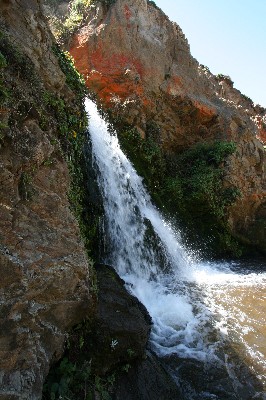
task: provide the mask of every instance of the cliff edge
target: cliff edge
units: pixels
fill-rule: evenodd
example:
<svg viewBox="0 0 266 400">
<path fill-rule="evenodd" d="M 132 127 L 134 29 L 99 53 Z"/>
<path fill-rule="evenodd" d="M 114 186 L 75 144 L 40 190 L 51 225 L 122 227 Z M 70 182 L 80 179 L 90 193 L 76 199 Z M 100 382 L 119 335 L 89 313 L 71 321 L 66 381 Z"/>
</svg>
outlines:
<svg viewBox="0 0 266 400">
<path fill-rule="evenodd" d="M 166 155 L 177 154 L 199 143 L 213 143 L 217 141 L 234 142 L 237 150 L 227 158 L 223 166 L 223 188 L 233 188 L 241 194 L 227 207 L 225 219 L 231 234 L 243 242 L 256 247 L 265 252 L 266 248 L 265 209 L 266 209 L 265 152 L 263 145 L 265 138 L 265 109 L 254 105 L 252 101 L 235 89 L 230 78 L 223 75 L 213 76 L 207 67 L 201 65 L 191 56 L 188 42 L 179 26 L 171 21 L 153 2 L 142 0 L 118 0 L 108 5 L 103 2 L 93 2 L 83 16 L 81 27 L 74 35 L 70 45 L 70 51 L 74 58 L 77 69 L 83 74 L 88 88 L 97 95 L 99 101 L 120 123 L 136 127 L 141 137 L 145 138 L 151 124 L 155 125 L 159 136 L 160 147 Z"/>
</svg>

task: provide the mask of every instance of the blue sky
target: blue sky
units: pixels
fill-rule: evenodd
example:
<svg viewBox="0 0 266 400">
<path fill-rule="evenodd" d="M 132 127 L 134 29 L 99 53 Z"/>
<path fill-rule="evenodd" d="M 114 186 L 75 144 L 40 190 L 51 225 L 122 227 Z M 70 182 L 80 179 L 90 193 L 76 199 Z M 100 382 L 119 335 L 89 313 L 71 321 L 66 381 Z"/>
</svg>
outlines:
<svg viewBox="0 0 266 400">
<path fill-rule="evenodd" d="M 234 86 L 244 94 L 250 97 L 254 102 L 266 107 L 266 0 L 155 0 L 156 4 L 168 15 L 171 20 L 177 22 L 183 31 L 189 42 L 192 54 L 200 63 L 209 67 L 212 73 L 216 74 L 221 73 L 230 76 L 234 82 Z"/>
</svg>

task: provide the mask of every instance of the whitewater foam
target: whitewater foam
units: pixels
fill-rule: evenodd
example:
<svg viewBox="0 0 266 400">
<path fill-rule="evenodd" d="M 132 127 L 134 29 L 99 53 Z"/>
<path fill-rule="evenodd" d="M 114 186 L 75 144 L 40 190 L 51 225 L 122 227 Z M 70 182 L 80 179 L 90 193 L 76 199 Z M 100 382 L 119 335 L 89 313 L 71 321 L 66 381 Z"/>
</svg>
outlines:
<svg viewBox="0 0 266 400">
<path fill-rule="evenodd" d="M 230 263 L 212 263 L 195 261 L 181 243 L 179 232 L 174 230 L 153 205 L 141 179 L 121 149 L 116 134 L 109 132 L 107 124 L 100 116 L 94 103 L 88 100 L 86 104 L 90 118 L 90 131 L 94 162 L 99 172 L 98 181 L 102 194 L 106 218 L 105 229 L 109 245 L 108 254 L 103 261 L 113 265 L 121 277 L 125 280 L 127 287 L 147 308 L 153 320 L 153 325 L 150 341 L 155 351 L 162 356 L 175 353 L 184 358 L 195 358 L 202 361 L 217 359 L 216 352 L 221 342 L 231 336 L 238 335 L 238 341 L 242 343 L 249 354 L 261 364 L 265 365 L 266 352 L 261 355 L 261 349 L 247 342 L 246 338 L 250 333 L 249 319 L 247 309 L 242 309 L 236 297 L 241 293 L 244 299 L 243 289 L 266 290 L 266 273 L 255 273 L 239 274 L 234 271 Z M 262 296 L 260 291 L 258 296 Z"/>
</svg>

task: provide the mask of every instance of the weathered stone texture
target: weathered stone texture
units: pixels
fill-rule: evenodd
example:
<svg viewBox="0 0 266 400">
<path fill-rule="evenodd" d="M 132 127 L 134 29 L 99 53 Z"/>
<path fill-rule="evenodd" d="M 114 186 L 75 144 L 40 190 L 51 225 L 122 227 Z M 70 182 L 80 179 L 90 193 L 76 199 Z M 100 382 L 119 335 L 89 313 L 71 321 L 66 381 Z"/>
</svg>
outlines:
<svg viewBox="0 0 266 400">
<path fill-rule="evenodd" d="M 56 130 L 51 129 L 44 131 L 39 125 L 39 119 L 35 117 L 31 107 L 27 114 L 17 114 L 11 128 L 5 128 L 0 145 L 0 399 L 40 399 L 43 381 L 49 369 L 51 362 L 61 356 L 67 332 L 72 326 L 82 320 L 90 312 L 91 304 L 88 260 L 80 236 L 78 225 L 71 211 L 68 199 L 69 179 L 67 164 L 56 139 Z M 65 85 L 65 78 L 51 49 L 52 39 L 40 10 L 39 1 L 10 1 L 2 1 L 0 6 L 2 26 L 21 53 L 27 54 L 30 60 L 34 63 L 40 86 L 46 90 L 59 91 L 67 98 L 74 95 Z M 15 90 L 20 86 L 21 98 L 16 98 L 10 108 L 0 110 L 7 121 L 20 103 L 33 104 L 31 82 L 21 81 L 19 70 L 15 80 L 13 71 L 9 78 Z M 7 65 L 5 74 L 7 78 L 9 69 Z"/>
<path fill-rule="evenodd" d="M 6 25 L 14 41 L 29 57 L 32 60 L 41 79 L 47 88 L 61 90 L 65 83 L 65 76 L 59 68 L 55 55 L 51 52 L 52 38 L 47 22 L 42 14 L 40 2 L 39 0 L 22 0 L 18 1 L 14 0 L 3 0 L 1 3 L 1 18 Z"/>
<path fill-rule="evenodd" d="M 265 139 L 265 109 L 253 105 L 252 101 L 244 96 L 234 87 L 229 77 L 214 77 L 207 68 L 201 65 L 191 56 L 188 43 L 180 28 L 169 20 L 160 9 L 148 4 L 146 0 L 117 0 L 113 5 L 107 8 L 98 3 L 90 9 L 86 18 L 86 23 L 73 38 L 70 50 L 75 60 L 76 66 L 86 79 L 87 86 L 96 93 L 99 100 L 103 105 L 124 121 L 137 127 L 141 135 L 145 135 L 146 128 L 151 121 L 159 127 L 161 143 L 166 152 L 174 152 L 182 150 L 199 141 L 232 140 L 237 144 L 237 151 L 229 160 L 225 168 L 225 186 L 233 184 L 241 190 L 242 196 L 230 210 L 228 219 L 232 232 L 266 251 L 266 228 L 260 211 L 266 201 L 265 151 L 262 144 Z M 256 238 L 249 232 L 257 229 L 259 233 Z"/>
</svg>

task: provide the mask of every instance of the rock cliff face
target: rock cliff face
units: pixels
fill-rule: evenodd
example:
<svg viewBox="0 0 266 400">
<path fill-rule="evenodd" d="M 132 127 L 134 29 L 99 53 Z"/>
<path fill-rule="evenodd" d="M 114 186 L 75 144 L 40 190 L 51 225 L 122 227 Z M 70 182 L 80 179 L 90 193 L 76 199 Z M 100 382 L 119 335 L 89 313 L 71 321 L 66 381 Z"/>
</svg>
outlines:
<svg viewBox="0 0 266 400">
<path fill-rule="evenodd" d="M 0 90 L 1 94 L 0 115 L 1 130 L 0 139 L 0 311 L 0 399 L 37 399 L 41 398 L 43 380 L 47 374 L 51 362 L 61 356 L 67 331 L 91 312 L 90 282 L 89 265 L 77 223 L 71 211 L 68 196 L 70 179 L 67 165 L 58 140 L 58 127 L 53 115 L 53 110 L 46 112 L 42 107 L 44 97 L 49 93 L 53 93 L 75 109 L 75 95 L 66 85 L 66 78 L 59 66 L 56 56 L 51 50 L 52 38 L 44 18 L 41 13 L 39 1 L 7 1 L 1 1 L 1 32 L 0 45 L 2 65 Z"/>
<path fill-rule="evenodd" d="M 80 111 L 74 92 L 69 88 L 55 53 L 52 49 L 53 41 L 42 14 L 39 0 L 2 0 L 0 7 L 0 240 L 0 400 L 40 399 L 43 381 L 52 363 L 62 356 L 64 342 L 71 327 L 95 313 L 91 292 L 90 262 L 86 255 L 77 222 L 72 213 L 68 194 L 71 179 L 64 153 L 72 141 L 78 141 L 76 130 L 67 131 L 73 119 L 80 123 Z M 162 12 L 144 0 L 118 0 L 109 7 L 96 3 L 89 10 L 84 26 L 73 39 L 71 50 L 79 70 L 85 75 L 88 88 L 95 92 L 104 106 L 127 123 L 134 124 L 144 138 L 148 126 L 152 121 L 159 128 L 161 144 L 167 154 L 184 149 L 197 142 L 224 139 L 236 141 L 238 148 L 225 167 L 225 184 L 235 184 L 244 194 L 231 209 L 228 217 L 233 233 L 265 250 L 265 154 L 261 142 L 266 140 L 265 110 L 254 106 L 237 91 L 226 77 L 215 77 L 190 56 L 188 44 L 179 27 L 171 23 Z M 179 398 L 167 377 L 150 352 L 146 360 L 141 360 L 148 337 L 149 325 L 148 316 L 136 301 L 127 296 L 120 282 L 112 312 L 116 312 L 117 306 L 123 299 L 122 310 L 133 307 L 131 326 L 128 334 L 140 360 L 127 376 L 122 377 L 116 388 L 116 399 L 149 397 L 152 389 L 145 390 L 146 381 L 152 382 L 150 375 L 156 378 L 153 388 L 159 398 Z M 111 345 L 109 339 L 124 333 L 124 318 L 109 321 L 110 292 L 115 282 L 107 270 L 98 272 L 100 293 L 95 325 L 104 334 L 98 340 L 98 347 Z M 128 359 L 126 339 L 116 360 L 106 357 L 107 369 Z M 94 366 L 96 371 L 104 357 L 96 348 Z M 143 320 L 144 327 L 139 328 L 134 320 Z M 142 339 L 140 346 L 135 342 L 136 334 Z M 62 131 L 70 133 L 68 137 L 62 135 Z"/>
<path fill-rule="evenodd" d="M 225 167 L 224 186 L 234 185 L 241 190 L 242 195 L 228 211 L 228 222 L 234 235 L 266 251 L 265 206 L 266 208 L 265 154 L 263 143 L 265 139 L 265 109 L 254 104 L 233 87 L 232 81 L 225 76 L 214 77 L 206 67 L 202 66 L 191 56 L 188 43 L 180 28 L 166 17 L 161 10 L 145 0 L 119 0 L 107 7 L 99 2 L 91 6 L 85 18 L 85 22 L 71 42 L 70 51 L 74 58 L 78 70 L 84 75 L 88 88 L 93 91 L 106 109 L 110 109 L 114 116 L 119 116 L 125 122 L 136 126 L 143 138 L 149 123 L 153 123 L 159 128 L 161 145 L 166 153 L 178 152 L 198 142 L 221 140 L 235 141 L 238 150 L 229 158 Z"/>
</svg>

